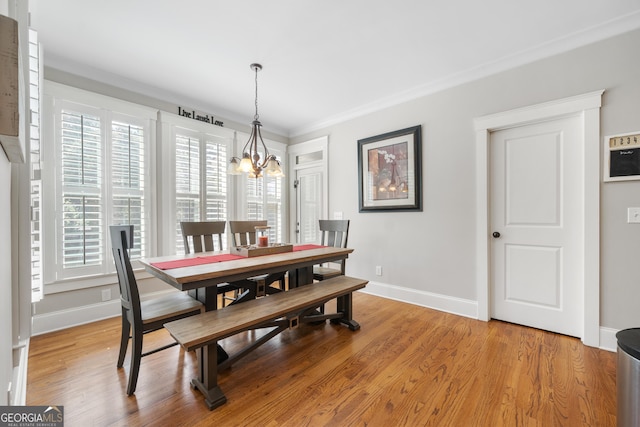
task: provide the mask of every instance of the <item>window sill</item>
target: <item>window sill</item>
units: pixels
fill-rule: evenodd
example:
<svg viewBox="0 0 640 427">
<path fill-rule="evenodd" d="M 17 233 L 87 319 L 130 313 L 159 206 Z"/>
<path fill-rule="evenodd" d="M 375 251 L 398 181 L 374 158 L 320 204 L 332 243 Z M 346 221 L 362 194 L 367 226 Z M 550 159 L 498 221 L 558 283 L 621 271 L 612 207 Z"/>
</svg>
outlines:
<svg viewBox="0 0 640 427">
<path fill-rule="evenodd" d="M 45 284 L 44 287 L 44 295 L 66 292 L 103 286 L 114 285 L 118 284 L 115 272 L 111 274 L 109 274 L 62 280 Z M 143 268 L 134 269 L 135 275 L 137 280 L 147 279 L 153 277 L 152 275 L 146 272 Z"/>
</svg>

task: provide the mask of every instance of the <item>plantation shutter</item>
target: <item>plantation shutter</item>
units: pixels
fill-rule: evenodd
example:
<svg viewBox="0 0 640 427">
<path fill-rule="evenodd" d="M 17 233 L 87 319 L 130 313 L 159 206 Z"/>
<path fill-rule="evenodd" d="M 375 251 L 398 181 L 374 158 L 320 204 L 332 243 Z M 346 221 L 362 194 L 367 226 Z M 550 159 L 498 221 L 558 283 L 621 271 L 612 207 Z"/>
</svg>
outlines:
<svg viewBox="0 0 640 427">
<path fill-rule="evenodd" d="M 282 243 L 284 234 L 283 230 L 282 215 L 283 192 L 282 191 L 283 179 L 269 176 L 264 176 L 257 178 L 252 178 L 247 176 L 243 177 L 245 189 L 244 196 L 244 211 L 247 220 L 267 220 L 269 227 L 269 241 Z"/>
<path fill-rule="evenodd" d="M 182 134 L 178 134 L 175 139 L 176 179 L 176 222 L 175 226 L 176 246 L 178 252 L 184 252 L 184 247 L 180 223 L 181 221 L 201 221 L 200 210 L 200 140 L 191 136 Z"/>
<path fill-rule="evenodd" d="M 112 121 L 111 126 L 111 149 L 112 219 L 111 224 L 134 224 L 134 244 L 129 253 L 132 259 L 143 257 L 144 255 L 146 229 L 144 220 L 145 216 L 145 136 L 143 127 L 119 121 Z"/>
<path fill-rule="evenodd" d="M 102 212 L 102 144 L 101 119 L 97 116 L 67 110 L 63 110 L 61 116 L 61 131 L 62 135 L 61 154 L 62 188 L 62 246 L 61 255 L 63 268 L 70 268 L 95 265 L 100 265 L 104 258 L 101 229 L 104 219 Z"/>
<path fill-rule="evenodd" d="M 207 221 L 222 220 L 226 220 L 228 215 L 227 197 L 228 189 L 228 174 L 227 176 L 228 150 L 227 143 L 221 138 L 208 137 L 206 143 L 205 183 L 205 211 L 204 216 Z"/>
</svg>

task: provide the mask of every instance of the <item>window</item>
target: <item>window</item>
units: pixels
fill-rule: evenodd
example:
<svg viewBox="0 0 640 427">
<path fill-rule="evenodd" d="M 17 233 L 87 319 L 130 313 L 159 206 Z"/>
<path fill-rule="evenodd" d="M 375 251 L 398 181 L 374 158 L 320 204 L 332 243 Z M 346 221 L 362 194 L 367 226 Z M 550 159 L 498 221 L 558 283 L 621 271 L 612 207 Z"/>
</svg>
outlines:
<svg viewBox="0 0 640 427">
<path fill-rule="evenodd" d="M 151 148 L 150 129 L 155 112 L 137 107 L 129 107 L 129 103 L 52 84 L 53 96 L 47 95 L 47 101 L 53 110 L 52 121 L 54 140 L 49 149 L 55 152 L 54 172 L 45 183 L 56 188 L 43 192 L 56 200 L 46 200 L 45 206 L 55 206 L 55 216 L 51 211 L 47 217 L 53 217 L 47 237 L 55 242 L 54 249 L 55 256 L 45 260 L 47 282 L 109 273 L 114 270 L 110 249 L 109 224 L 134 224 L 134 247 L 129 251 L 132 259 L 145 256 L 148 250 L 147 236 L 151 225 L 149 211 L 149 163 Z"/>
<path fill-rule="evenodd" d="M 241 210 L 240 215 L 241 219 L 252 220 L 267 220 L 269 227 L 269 241 L 283 243 L 287 240 L 288 235 L 284 222 L 284 192 L 283 187 L 285 180 L 281 178 L 266 176 L 259 178 L 251 178 L 245 175 L 241 175 L 242 187 L 246 190 L 241 193 Z M 271 141 L 265 140 L 270 153 L 276 155 L 277 159 L 281 162 L 282 169 L 286 172 L 286 166 L 283 161 L 284 153 L 284 145 Z M 248 139 L 248 135 L 239 133 L 238 136 L 238 142 L 244 143 Z"/>
<path fill-rule="evenodd" d="M 233 153 L 234 143 L 249 137 L 233 130 L 186 118 L 161 111 L 159 117 L 162 161 L 158 167 L 163 171 L 158 176 L 158 184 L 163 198 L 159 215 L 159 235 L 164 230 L 173 230 L 173 235 L 161 237 L 159 244 L 159 254 L 183 253 L 184 249 L 180 221 L 214 221 L 266 219 L 271 227 L 270 238 L 281 243 L 287 238 L 284 228 L 283 204 L 286 197 L 283 178 L 250 179 L 245 176 L 234 177 L 227 174 L 228 163 Z M 269 142 L 269 150 L 279 158 L 284 158 L 285 144 Z M 228 237 L 222 242 L 228 245 Z"/>
<path fill-rule="evenodd" d="M 44 97 L 43 133 L 47 136 L 41 146 L 41 158 L 45 160 L 41 180 L 43 198 L 41 203 L 43 280 L 48 293 L 114 283 L 109 224 L 133 224 L 135 232 L 131 259 L 183 252 L 180 222 L 243 219 L 267 219 L 271 228 L 271 239 L 285 242 L 283 203 L 286 198 L 284 179 L 269 177 L 252 181 L 227 175 L 227 166 L 234 149 L 236 131 L 51 82 L 45 80 Z M 284 157 L 286 145 L 269 142 L 269 150 L 280 158 Z"/>
<path fill-rule="evenodd" d="M 40 144 L 40 102 L 41 96 L 40 91 L 41 87 L 42 65 L 40 59 L 41 55 L 40 46 L 38 42 L 38 34 L 34 29 L 29 29 L 29 107 L 30 111 L 29 136 L 29 155 L 31 190 L 30 199 L 31 221 L 31 276 L 32 302 L 38 302 L 43 296 L 42 281 L 41 244 L 41 226 L 40 222 L 41 196 L 41 167 Z"/>
<path fill-rule="evenodd" d="M 226 169 L 229 155 L 229 139 L 211 134 L 195 132 L 184 128 L 176 127 L 175 132 L 176 208 L 176 247 L 178 252 L 184 252 L 180 221 L 208 221 L 221 220 L 226 221 L 228 216 L 228 190 Z"/>
<path fill-rule="evenodd" d="M 266 176 L 258 178 L 243 177 L 246 184 L 245 200 L 246 220 L 267 220 L 269 227 L 269 240 L 272 242 L 283 242 L 284 237 L 283 222 L 283 203 L 282 178 L 278 178 Z"/>
<path fill-rule="evenodd" d="M 161 162 L 159 166 L 163 170 L 158 175 L 158 184 L 162 195 L 161 210 L 159 214 L 160 254 L 184 253 L 183 240 L 180 225 L 181 221 L 227 221 L 232 214 L 231 203 L 231 183 L 226 171 L 235 132 L 230 129 L 182 117 L 171 113 L 161 112 L 160 117 Z M 163 230 L 172 230 L 171 235 L 163 234 Z"/>
<path fill-rule="evenodd" d="M 61 173 L 61 199 L 57 202 L 61 202 L 60 234 L 61 250 L 58 256 L 62 269 L 76 268 L 102 264 L 104 255 L 102 250 L 103 242 L 101 226 L 103 222 L 102 195 L 103 182 L 102 178 L 103 148 L 100 117 L 69 110 L 62 110 L 60 122 L 61 134 L 59 158 Z"/>
</svg>

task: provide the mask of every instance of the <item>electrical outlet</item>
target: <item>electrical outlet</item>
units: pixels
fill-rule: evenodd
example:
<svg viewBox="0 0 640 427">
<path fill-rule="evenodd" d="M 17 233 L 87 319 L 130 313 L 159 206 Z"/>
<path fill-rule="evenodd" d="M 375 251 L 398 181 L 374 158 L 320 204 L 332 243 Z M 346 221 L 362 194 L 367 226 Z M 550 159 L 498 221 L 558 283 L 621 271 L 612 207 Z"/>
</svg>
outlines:
<svg viewBox="0 0 640 427">
<path fill-rule="evenodd" d="M 629 207 L 628 210 L 628 223 L 640 223 L 640 208 L 636 207 Z"/>
<path fill-rule="evenodd" d="M 111 289 L 106 289 L 102 290 L 102 301 L 107 301 L 111 300 Z"/>
<path fill-rule="evenodd" d="M 378 276 L 382 276 L 382 266 L 376 266 L 375 270 L 375 274 Z"/>
<path fill-rule="evenodd" d="M 334 211 L 334 220 L 342 220 L 343 218 L 343 212 Z"/>
</svg>

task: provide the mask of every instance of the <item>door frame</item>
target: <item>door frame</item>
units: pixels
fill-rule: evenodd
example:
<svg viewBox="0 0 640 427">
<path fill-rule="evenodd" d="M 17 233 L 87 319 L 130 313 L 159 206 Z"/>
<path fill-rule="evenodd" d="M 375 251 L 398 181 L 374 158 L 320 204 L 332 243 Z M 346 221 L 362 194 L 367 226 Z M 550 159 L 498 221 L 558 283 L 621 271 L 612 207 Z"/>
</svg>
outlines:
<svg viewBox="0 0 640 427">
<path fill-rule="evenodd" d="M 294 199 L 298 196 L 295 187 L 296 171 L 302 169 L 321 166 L 323 173 L 322 182 L 323 190 L 323 197 L 322 212 L 325 218 L 328 218 L 328 144 L 329 140 L 328 136 L 323 136 L 311 140 L 289 146 L 287 151 L 288 157 L 288 174 L 291 178 L 289 180 L 289 232 L 290 240 L 297 238 L 295 231 L 296 231 L 297 212 L 296 213 L 297 200 Z M 318 161 L 298 165 L 295 158 L 300 155 L 312 153 L 322 151 L 322 159 Z"/>
<path fill-rule="evenodd" d="M 582 300 L 583 306 L 583 332 L 580 338 L 585 345 L 599 347 L 600 341 L 600 214 L 600 111 L 603 89 L 585 94 L 476 118 L 474 122 L 476 135 L 476 250 L 477 318 L 486 321 L 490 319 L 491 260 L 490 255 L 490 200 L 489 185 L 490 159 L 489 155 L 491 132 L 504 129 L 536 123 L 572 115 L 581 116 L 584 148 L 584 156 L 582 160 L 584 200 L 584 243 L 583 262 L 584 292 Z"/>
</svg>

